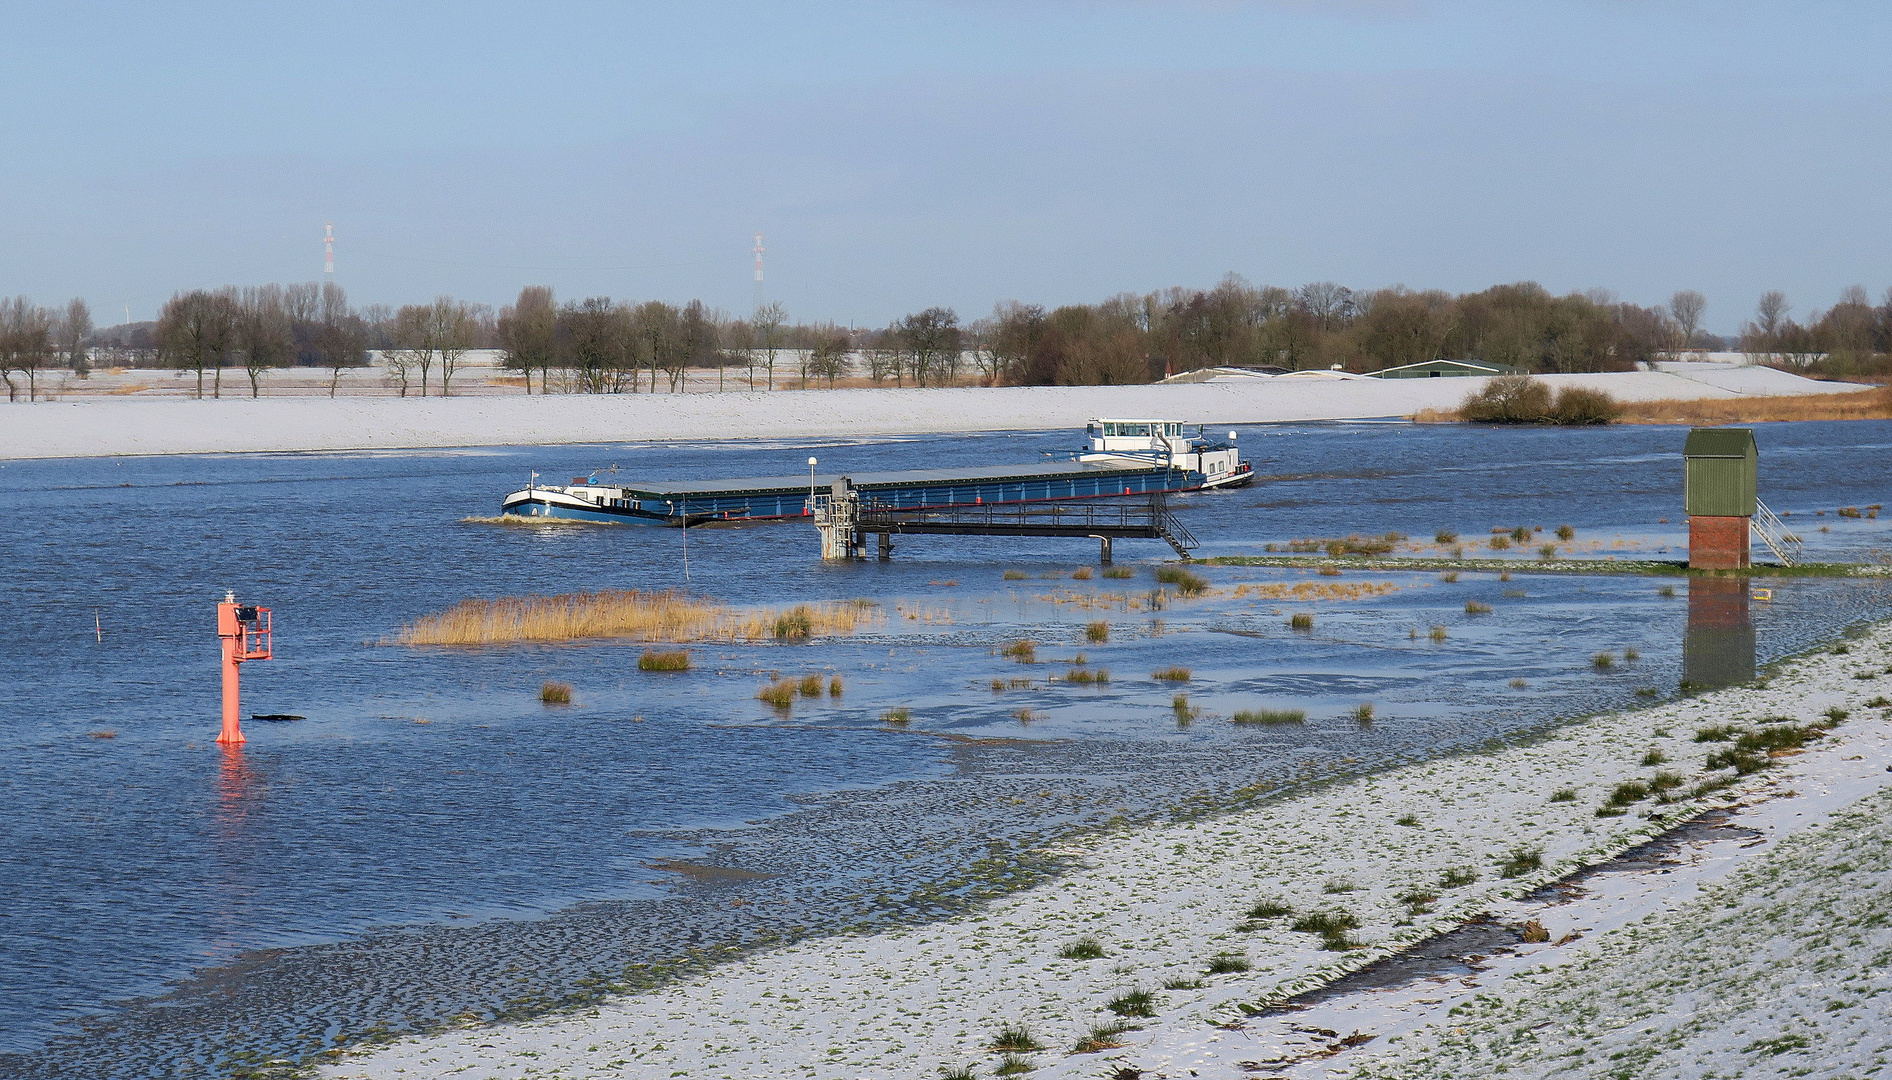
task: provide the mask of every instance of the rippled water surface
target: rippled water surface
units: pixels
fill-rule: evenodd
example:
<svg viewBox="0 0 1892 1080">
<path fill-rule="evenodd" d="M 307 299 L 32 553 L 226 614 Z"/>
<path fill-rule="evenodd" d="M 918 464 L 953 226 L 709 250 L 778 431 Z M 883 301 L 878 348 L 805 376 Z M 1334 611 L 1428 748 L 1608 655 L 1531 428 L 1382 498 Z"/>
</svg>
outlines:
<svg viewBox="0 0 1892 1080">
<path fill-rule="evenodd" d="M 1691 608 L 1686 580 L 1638 577 L 1401 573 L 1214 567 L 1209 597 L 1151 606 L 1160 544 L 1118 541 L 1131 580 L 1069 577 L 1097 555 L 1090 541 L 909 537 L 888 564 L 822 565 L 813 529 L 800 523 L 680 531 L 629 526 L 540 530 L 468 524 L 534 469 L 556 478 L 604 466 L 655 479 L 796 473 L 816 453 L 824 471 L 1012 463 L 1072 447 L 1075 435 L 1057 432 L 963 438 L 8 462 L 0 466 L 0 496 L 13 526 L 0 541 L 0 746 L 0 1076 L 210 1076 L 463 1016 L 524 1015 L 744 943 L 941 913 L 1036 872 L 1030 850 L 1076 827 L 1219 802 L 1247 789 L 1442 752 L 1677 687 Z M 1680 558 L 1680 427 L 1550 431 L 1337 423 L 1243 428 L 1241 441 L 1261 478 L 1253 488 L 1176 500 L 1204 555 L 1253 553 L 1289 538 L 1451 529 L 1476 543 L 1494 526 L 1574 526 L 1583 555 Z M 406 620 L 470 596 L 682 585 L 686 542 L 691 588 L 738 605 L 864 596 L 884 617 L 857 636 L 815 645 L 705 645 L 688 674 L 639 674 L 631 644 L 426 651 L 376 644 Z M 1833 513 L 1886 496 L 1892 423 L 1762 425 L 1762 495 L 1807 537 L 1809 558 L 1885 561 L 1888 521 Z M 1696 644 L 1763 664 L 1888 610 L 1887 582 L 1804 577 L 1773 582 L 1772 600 L 1697 602 Z M 303 714 L 296 724 L 249 723 L 242 750 L 218 749 L 215 603 L 226 588 L 275 609 L 278 659 L 245 667 L 245 711 Z M 840 674 L 847 690 L 777 713 L 752 695 L 774 672 Z M 1240 586 L 1375 584 L 1373 593 L 1295 603 Z M 1223 716 L 1257 706 L 1306 709 L 1303 727 L 1235 728 Z M 574 706 L 548 710 L 536 697 L 548 677 L 576 685 Z M 994 654 L 1021 636 L 1038 642 L 1039 663 L 1025 667 Z M 1642 657 L 1599 674 L 1591 657 L 1632 648 Z M 1108 684 L 1064 683 L 1079 654 Z M 1189 666 L 1188 684 L 1158 683 L 1151 671 Z M 1199 716 L 1179 724 L 1171 700 L 1180 688 Z M 878 719 L 897 705 L 914 715 L 904 731 Z M 1289 631 L 1287 613 L 1313 612 L 1312 632 Z M 1084 640 L 1093 620 L 1112 624 L 1107 643 Z M 1370 700 L 1370 726 L 1345 715 Z M 994 694 L 993 677 L 1030 683 Z"/>
</svg>

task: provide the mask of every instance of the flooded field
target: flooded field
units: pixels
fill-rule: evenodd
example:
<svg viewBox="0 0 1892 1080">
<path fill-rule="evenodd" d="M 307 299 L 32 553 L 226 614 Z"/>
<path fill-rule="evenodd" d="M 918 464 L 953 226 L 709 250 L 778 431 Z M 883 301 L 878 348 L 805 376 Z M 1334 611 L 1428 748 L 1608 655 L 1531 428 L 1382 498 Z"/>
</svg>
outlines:
<svg viewBox="0 0 1892 1080">
<path fill-rule="evenodd" d="M 1204 556 L 1257 554 L 1301 539 L 1405 534 L 1397 549 L 1516 557 L 1514 574 L 1196 566 L 1207 590 L 1192 598 L 1153 576 L 1170 551 L 1158 542 L 1117 542 L 1118 577 L 1104 577 L 1091 541 L 905 538 L 889 563 L 821 564 L 813 527 L 792 523 L 681 531 L 627 527 L 521 528 L 472 523 L 533 470 L 560 479 L 601 467 L 665 479 L 797 473 L 814 453 L 825 471 L 1025 462 L 1076 443 L 1071 432 L 847 443 L 551 448 L 31 462 L 0 465 L 0 497 L 9 513 L 0 651 L 0 831 L 0 1075 L 25 1077 L 216 1076 L 296 1060 L 347 1041 L 580 1002 L 758 942 L 943 914 L 1050 868 L 1037 849 L 1088 825 L 1205 810 L 1347 771 L 1449 752 L 1575 717 L 1674 696 L 1681 682 L 1725 682 L 1892 610 L 1892 580 L 1812 577 L 1770 580 L 1771 598 L 1678 577 L 1532 575 L 1535 548 L 1569 525 L 1564 551 L 1595 558 L 1681 558 L 1681 428 L 1510 430 L 1338 423 L 1242 429 L 1240 440 L 1260 477 L 1252 488 L 1176 500 Z M 735 606 L 865 598 L 876 615 L 851 635 L 807 644 L 702 643 L 688 672 L 639 672 L 641 645 L 617 643 L 453 649 L 382 645 L 402 624 L 465 599 L 600 588 L 687 588 Z M 1810 559 L 1886 562 L 1892 543 L 1885 517 L 1837 515 L 1891 491 L 1892 423 L 1762 425 L 1761 495 L 1802 533 Z M 243 749 L 218 749 L 214 605 L 226 588 L 275 609 L 278 659 L 245 667 L 245 712 L 302 714 L 295 724 L 250 723 Z M 819 674 L 823 690 L 778 709 L 754 696 L 775 678 Z M 540 704 L 546 679 L 574 686 L 571 706 Z M 1298 712 L 1301 722 L 1235 724 L 1231 716 Z M 1494 554 L 1488 537 L 1519 526 L 1529 538 Z"/>
</svg>

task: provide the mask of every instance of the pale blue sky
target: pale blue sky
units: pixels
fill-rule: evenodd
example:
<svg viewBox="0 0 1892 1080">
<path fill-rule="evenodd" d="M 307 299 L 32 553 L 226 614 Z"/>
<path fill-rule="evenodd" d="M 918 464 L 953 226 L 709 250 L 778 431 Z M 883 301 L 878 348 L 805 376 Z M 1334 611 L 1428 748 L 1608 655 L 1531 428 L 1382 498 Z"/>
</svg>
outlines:
<svg viewBox="0 0 1892 1080">
<path fill-rule="evenodd" d="M 751 233 L 767 233 L 770 294 L 799 318 L 875 324 L 937 302 L 975 317 L 1006 297 L 1053 305 L 1178 284 L 1209 286 L 1230 270 L 1259 283 L 1472 288 L 1531 277 L 1558 291 L 1602 286 L 1645 304 L 1688 286 L 1708 293 L 1710 327 L 1732 331 L 1764 289 L 1784 288 L 1802 315 L 1856 282 L 1879 294 L 1892 280 L 1886 198 L 1892 163 L 1892 4 L 1345 0 L 808 4 L 383 3 L 0 4 L 0 294 L 89 298 L 102 322 L 149 317 L 175 288 L 319 277 L 323 221 L 336 222 L 339 279 L 357 301 L 410 302 L 444 291 L 497 305 L 526 283 L 552 284 L 563 297 L 697 298 L 738 313 L 750 305 Z"/>
</svg>

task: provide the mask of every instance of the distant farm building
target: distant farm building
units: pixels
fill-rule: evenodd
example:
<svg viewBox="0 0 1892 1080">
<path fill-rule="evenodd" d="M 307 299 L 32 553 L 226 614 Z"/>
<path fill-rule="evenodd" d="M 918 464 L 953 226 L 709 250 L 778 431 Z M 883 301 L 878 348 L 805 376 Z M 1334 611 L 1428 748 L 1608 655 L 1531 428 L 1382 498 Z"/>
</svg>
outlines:
<svg viewBox="0 0 1892 1080">
<path fill-rule="evenodd" d="M 1439 359 L 1383 369 L 1370 374 L 1379 378 L 1418 378 L 1496 376 L 1516 373 L 1517 369 L 1504 365 L 1472 360 Z"/>
</svg>

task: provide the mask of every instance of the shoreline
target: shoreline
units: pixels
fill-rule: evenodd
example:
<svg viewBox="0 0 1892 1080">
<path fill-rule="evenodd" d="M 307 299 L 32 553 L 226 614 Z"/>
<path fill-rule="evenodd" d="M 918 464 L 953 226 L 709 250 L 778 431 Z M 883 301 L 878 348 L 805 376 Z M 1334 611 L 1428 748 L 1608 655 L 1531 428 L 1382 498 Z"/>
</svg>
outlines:
<svg viewBox="0 0 1892 1080">
<path fill-rule="evenodd" d="M 503 445 L 564 445 L 647 441 L 820 438 L 1074 429 L 1095 417 L 1169 418 L 1212 425 L 1404 418 L 1424 409 L 1454 408 L 1487 380 L 1463 377 L 1432 379 L 1251 379 L 1232 382 L 1111 386 L 812 390 L 665 394 L 406 397 L 161 399 L 105 398 L 12 404 L 0 412 L 0 460 L 190 454 L 427 449 Z M 1751 395 L 1667 371 L 1540 376 L 1553 387 L 1573 385 L 1604 390 L 1623 401 L 1738 399 Z M 1829 394 L 1850 384 L 1823 383 L 1768 369 L 1764 394 Z"/>
<path fill-rule="evenodd" d="M 1630 712 L 1590 717 L 1490 751 L 1425 761 L 1261 801 L 1251 809 L 1126 830 L 1045 853 L 1067 860 L 1067 873 L 946 922 L 867 935 L 812 940 L 736 960 L 703 976 L 604 1004 L 586 1014 L 465 1030 L 345 1053 L 325 1074 L 348 1078 L 422 1074 L 508 1077 L 553 1067 L 634 1075 L 918 1075 L 970 1064 L 986 1075 L 1003 1060 L 989 1045 L 1000 1024 L 1023 1023 L 1048 1050 L 1026 1055 L 1044 1077 L 1094 1075 L 1100 1066 L 1195 1070 L 1204 1077 L 1253 1075 L 1252 1014 L 1452 929 L 1645 842 L 1706 810 L 1754 805 L 1759 795 L 1852 770 L 1854 790 L 1875 791 L 1892 782 L 1888 711 L 1877 704 L 1892 684 L 1892 622 L 1848 640 L 1848 653 L 1822 652 L 1785 661 L 1756 688 L 1732 688 Z M 1622 816 L 1599 816 L 1615 786 L 1663 772 L 1734 781 L 1704 764 L 1725 742 L 1696 742 L 1696 730 L 1740 717 L 1750 727 L 1769 714 L 1818 725 L 1826 710 L 1846 710 L 1851 718 L 1773 768 L 1668 804 L 1630 798 Z M 1250 920 L 1242 912 L 1268 898 L 1302 913 L 1345 908 L 1367 948 L 1336 953 L 1284 916 Z M 1622 936 L 1609 930 L 1543 947 L 1579 958 Z M 1106 1006 L 1134 990 L 1149 993 L 1148 1015 L 1120 1019 Z M 1107 956 L 1096 960 L 1059 959 L 1058 951 L 1081 937 L 1096 938 Z M 1078 1041 L 1118 1022 L 1136 1026 L 1108 1038 L 1121 1046 L 1077 1053 Z M 1217 957 L 1238 954 L 1250 970 L 1207 974 Z M 1419 1028 L 1442 1015 L 1442 996 L 1406 1019 Z M 1445 886 L 1442 873 L 1466 867 L 1476 880 Z M 1786 818 L 1792 836 L 1814 823 Z"/>
</svg>

